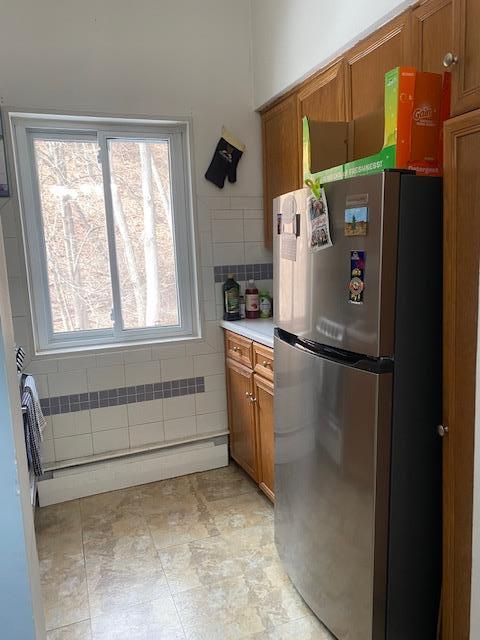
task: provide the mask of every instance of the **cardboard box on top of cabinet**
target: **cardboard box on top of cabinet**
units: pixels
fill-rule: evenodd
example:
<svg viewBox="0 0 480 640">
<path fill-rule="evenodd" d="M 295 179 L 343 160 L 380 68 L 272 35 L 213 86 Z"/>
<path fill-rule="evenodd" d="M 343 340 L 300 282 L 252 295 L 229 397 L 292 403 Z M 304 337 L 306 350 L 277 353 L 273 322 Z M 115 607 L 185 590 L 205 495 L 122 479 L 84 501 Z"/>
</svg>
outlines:
<svg viewBox="0 0 480 640">
<path fill-rule="evenodd" d="M 319 178 L 321 183 L 376 172 L 390 168 L 401 168 L 410 169 L 425 175 L 441 175 L 443 162 L 442 148 L 443 144 L 443 123 L 449 116 L 450 94 L 450 73 L 438 74 L 418 71 L 411 67 L 398 67 L 385 74 L 385 91 L 384 110 L 367 115 L 349 122 L 316 122 L 303 117 L 303 158 L 304 178 Z M 383 137 L 383 145 L 380 151 L 375 152 L 382 144 Z"/>
</svg>

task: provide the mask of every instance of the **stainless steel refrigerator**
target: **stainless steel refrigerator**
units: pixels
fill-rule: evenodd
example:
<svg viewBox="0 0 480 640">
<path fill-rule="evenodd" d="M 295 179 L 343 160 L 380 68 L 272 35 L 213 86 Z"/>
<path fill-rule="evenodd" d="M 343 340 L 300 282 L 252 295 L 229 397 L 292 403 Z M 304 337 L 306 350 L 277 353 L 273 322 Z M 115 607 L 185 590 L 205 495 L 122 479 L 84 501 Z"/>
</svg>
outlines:
<svg viewBox="0 0 480 640">
<path fill-rule="evenodd" d="M 435 640 L 441 579 L 441 445 L 435 430 L 441 419 L 442 208 L 441 179 L 389 171 L 325 185 L 330 234 L 314 235 L 320 218 L 306 188 L 274 200 L 275 374 L 275 540 L 281 558 L 292 581 L 310 608 L 339 640 Z"/>
</svg>

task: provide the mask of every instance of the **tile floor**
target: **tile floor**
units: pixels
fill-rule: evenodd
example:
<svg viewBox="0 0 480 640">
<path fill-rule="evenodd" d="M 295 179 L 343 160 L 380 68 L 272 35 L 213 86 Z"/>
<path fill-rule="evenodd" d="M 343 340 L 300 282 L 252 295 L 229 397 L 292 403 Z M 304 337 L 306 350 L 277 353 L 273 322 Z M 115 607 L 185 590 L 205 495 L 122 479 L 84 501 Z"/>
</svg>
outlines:
<svg viewBox="0 0 480 640">
<path fill-rule="evenodd" d="M 47 640 L 327 640 L 331 638 L 303 603 L 282 568 L 273 543 L 273 509 L 264 496 L 240 469 L 233 464 L 225 468 L 104 494 L 38 509 L 36 523 L 48 633 Z"/>
</svg>

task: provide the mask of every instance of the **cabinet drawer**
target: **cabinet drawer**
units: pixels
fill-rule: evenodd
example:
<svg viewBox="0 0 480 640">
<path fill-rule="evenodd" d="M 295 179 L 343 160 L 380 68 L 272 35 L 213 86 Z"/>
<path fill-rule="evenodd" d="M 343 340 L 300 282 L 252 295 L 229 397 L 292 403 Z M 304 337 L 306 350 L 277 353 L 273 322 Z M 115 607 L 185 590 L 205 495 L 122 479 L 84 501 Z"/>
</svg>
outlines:
<svg viewBox="0 0 480 640">
<path fill-rule="evenodd" d="M 274 377 L 274 357 L 273 350 L 257 343 L 253 343 L 253 366 L 256 373 L 272 381 Z"/>
<path fill-rule="evenodd" d="M 225 350 L 226 356 L 241 363 L 250 368 L 253 369 L 252 358 L 252 341 L 239 335 L 229 331 L 225 331 Z"/>
</svg>

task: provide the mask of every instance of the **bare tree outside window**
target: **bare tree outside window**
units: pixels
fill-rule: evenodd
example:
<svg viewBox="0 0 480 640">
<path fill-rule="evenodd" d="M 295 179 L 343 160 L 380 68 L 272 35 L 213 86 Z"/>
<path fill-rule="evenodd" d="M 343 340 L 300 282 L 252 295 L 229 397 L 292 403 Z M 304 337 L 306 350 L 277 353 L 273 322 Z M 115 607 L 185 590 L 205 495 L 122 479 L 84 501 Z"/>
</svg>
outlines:
<svg viewBox="0 0 480 640">
<path fill-rule="evenodd" d="M 179 320 L 171 203 L 171 187 L 169 145 L 168 141 L 146 141 L 111 139 L 108 144 L 115 226 L 115 234 L 123 323 L 125 329 L 160 326 L 177 325 Z"/>
<path fill-rule="evenodd" d="M 101 168 L 98 163 L 98 146 L 96 142 L 35 138 L 34 145 L 46 255 L 53 327 L 54 332 L 83 331 L 111 327 L 112 297 L 103 189 Z"/>
</svg>

